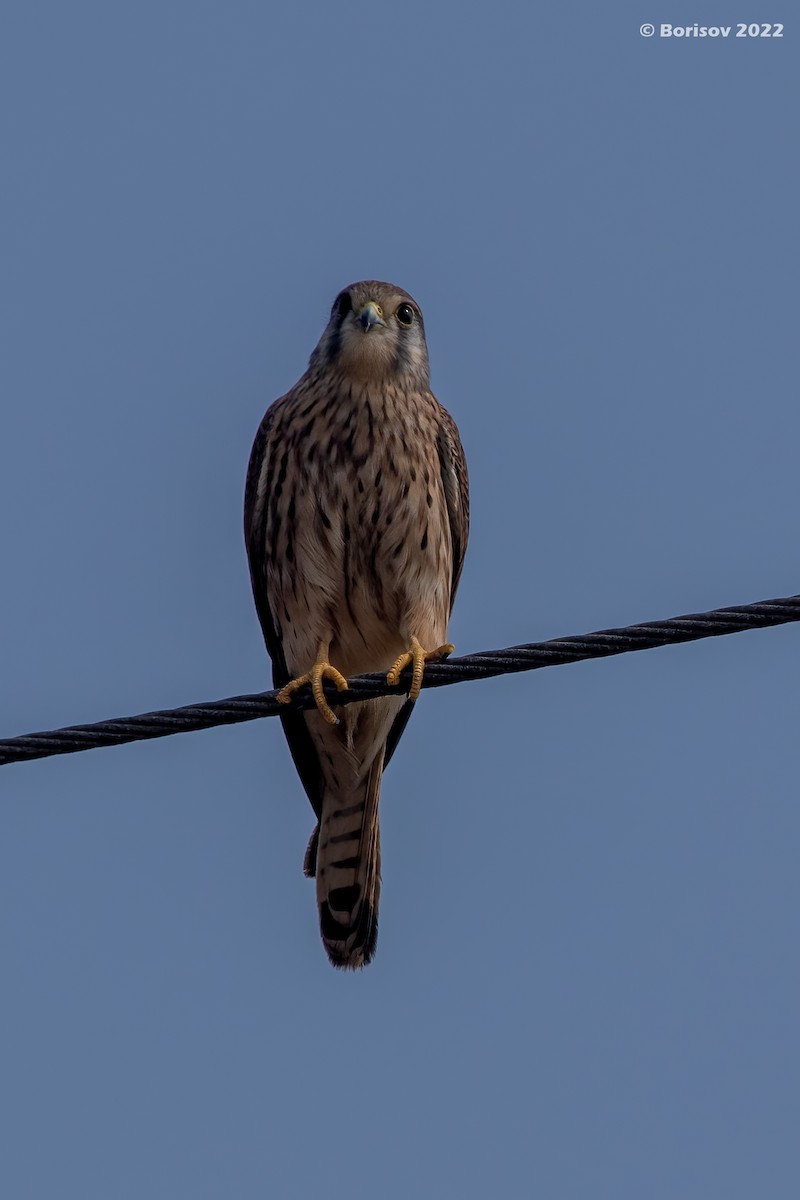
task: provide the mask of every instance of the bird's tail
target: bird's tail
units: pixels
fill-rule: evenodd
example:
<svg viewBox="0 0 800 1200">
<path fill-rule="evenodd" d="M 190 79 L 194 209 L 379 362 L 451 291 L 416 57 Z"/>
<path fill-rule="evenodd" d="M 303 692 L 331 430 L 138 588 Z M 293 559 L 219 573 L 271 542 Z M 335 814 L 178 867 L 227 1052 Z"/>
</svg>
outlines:
<svg viewBox="0 0 800 1200">
<path fill-rule="evenodd" d="M 343 797 L 328 793 L 324 797 L 321 821 L 313 834 L 306 853 L 304 869 L 307 876 L 316 877 L 321 936 L 330 961 L 335 967 L 355 969 L 368 965 L 374 954 L 377 940 L 380 885 L 380 836 L 378 811 L 384 754 L 379 753 L 359 790 Z"/>
</svg>

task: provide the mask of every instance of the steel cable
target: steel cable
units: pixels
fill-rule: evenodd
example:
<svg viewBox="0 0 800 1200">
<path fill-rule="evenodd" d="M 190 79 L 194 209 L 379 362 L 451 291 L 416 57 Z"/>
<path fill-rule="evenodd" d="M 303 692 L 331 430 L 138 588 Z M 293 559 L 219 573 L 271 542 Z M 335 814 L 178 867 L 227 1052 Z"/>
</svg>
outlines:
<svg viewBox="0 0 800 1200">
<path fill-rule="evenodd" d="M 426 665 L 422 687 L 432 688 L 637 651 L 800 621 L 800 595 L 793 596 L 547 641 L 482 652 Z M 254 694 L 42 732 L 0 740 L 0 765 L 166 736 L 274 716 L 285 709 L 277 703 L 275 691 Z M 333 707 L 388 694 L 403 694 L 408 688 L 409 676 L 396 687 L 389 687 L 383 674 L 368 674 L 351 679 L 347 693 L 326 687 L 326 696 Z M 313 708 L 313 697 L 303 692 L 292 701 L 297 708 Z"/>
</svg>

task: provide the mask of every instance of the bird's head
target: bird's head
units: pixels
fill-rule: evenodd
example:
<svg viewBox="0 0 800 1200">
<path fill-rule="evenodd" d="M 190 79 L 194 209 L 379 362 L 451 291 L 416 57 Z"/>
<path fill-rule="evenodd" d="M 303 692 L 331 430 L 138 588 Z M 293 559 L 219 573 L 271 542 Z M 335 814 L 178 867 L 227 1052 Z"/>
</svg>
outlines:
<svg viewBox="0 0 800 1200">
<path fill-rule="evenodd" d="M 311 368 L 334 369 L 346 376 L 366 382 L 382 382 L 401 377 L 419 389 L 429 387 L 429 367 L 422 314 L 418 305 L 408 293 L 392 284 L 376 281 L 362 281 L 349 286 L 340 292 L 333 305 L 329 322 L 311 358 Z"/>
</svg>

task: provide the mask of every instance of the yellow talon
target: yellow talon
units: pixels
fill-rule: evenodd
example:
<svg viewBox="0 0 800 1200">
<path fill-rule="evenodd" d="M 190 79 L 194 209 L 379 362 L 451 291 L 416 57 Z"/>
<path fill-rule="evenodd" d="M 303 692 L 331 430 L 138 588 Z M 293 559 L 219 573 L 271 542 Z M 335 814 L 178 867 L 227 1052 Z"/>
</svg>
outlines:
<svg viewBox="0 0 800 1200">
<path fill-rule="evenodd" d="M 400 680 L 400 674 L 408 665 L 412 664 L 412 673 L 411 684 L 408 695 L 410 700 L 415 701 L 420 695 L 425 663 L 441 659 L 452 653 L 455 648 L 453 644 L 447 642 L 434 650 L 425 651 L 416 637 L 411 636 L 411 649 L 405 652 L 398 657 L 387 674 L 387 683 L 391 686 L 397 685 Z"/>
<path fill-rule="evenodd" d="M 339 692 L 348 690 L 348 681 L 338 670 L 325 660 L 318 660 L 310 671 L 292 680 L 283 687 L 276 697 L 278 704 L 290 704 L 294 693 L 307 684 L 311 685 L 312 694 L 318 710 L 325 721 L 331 724 L 338 724 L 338 719 L 326 699 L 323 688 L 323 680 L 327 678 L 332 681 Z"/>
</svg>

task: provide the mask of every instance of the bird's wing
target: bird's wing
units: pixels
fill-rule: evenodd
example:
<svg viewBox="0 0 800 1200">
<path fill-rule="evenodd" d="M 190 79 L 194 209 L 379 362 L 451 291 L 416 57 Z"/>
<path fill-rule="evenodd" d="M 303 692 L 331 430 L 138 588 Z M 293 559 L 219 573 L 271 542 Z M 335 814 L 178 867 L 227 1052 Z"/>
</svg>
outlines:
<svg viewBox="0 0 800 1200">
<path fill-rule="evenodd" d="M 437 447 L 451 536 L 452 554 L 452 576 L 450 602 L 452 608 L 462 569 L 467 545 L 469 529 L 469 487 L 466 460 L 457 427 L 449 413 L 440 406 L 441 418 L 437 441 Z"/>
<path fill-rule="evenodd" d="M 282 404 L 279 399 L 267 412 L 257 432 L 248 466 L 245 495 L 244 521 L 245 539 L 255 604 L 267 649 L 272 661 L 274 687 L 283 687 L 290 679 L 277 626 L 269 604 L 266 581 L 267 550 L 266 537 L 267 517 L 272 499 L 271 495 L 273 478 L 269 462 L 271 451 L 270 437 L 277 409 Z M 317 817 L 321 815 L 323 783 L 318 755 L 301 711 L 287 709 L 280 717 L 291 754 L 302 783 Z"/>
<path fill-rule="evenodd" d="M 405 729 L 414 707 L 415 701 L 407 700 L 396 717 L 389 731 L 384 754 L 384 768 L 387 766 Z"/>
</svg>

